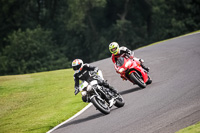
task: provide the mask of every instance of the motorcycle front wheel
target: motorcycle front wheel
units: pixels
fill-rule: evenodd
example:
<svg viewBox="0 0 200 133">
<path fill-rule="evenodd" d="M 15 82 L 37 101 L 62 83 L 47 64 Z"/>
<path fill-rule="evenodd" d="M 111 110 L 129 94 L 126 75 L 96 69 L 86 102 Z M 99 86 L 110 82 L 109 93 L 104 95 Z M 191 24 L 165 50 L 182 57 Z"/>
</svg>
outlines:
<svg viewBox="0 0 200 133">
<path fill-rule="evenodd" d="M 139 86 L 139 87 L 144 88 L 146 87 L 146 83 L 144 83 L 143 78 L 139 76 L 139 73 L 138 75 L 135 71 L 134 73 L 131 73 L 130 76 L 131 81 L 132 81 Z"/>
<path fill-rule="evenodd" d="M 99 100 L 95 95 L 91 100 L 91 101 L 96 108 L 101 112 L 104 114 L 109 114 L 110 113 L 110 109 L 108 105 L 104 100 L 103 102 L 100 98 Z"/>
</svg>

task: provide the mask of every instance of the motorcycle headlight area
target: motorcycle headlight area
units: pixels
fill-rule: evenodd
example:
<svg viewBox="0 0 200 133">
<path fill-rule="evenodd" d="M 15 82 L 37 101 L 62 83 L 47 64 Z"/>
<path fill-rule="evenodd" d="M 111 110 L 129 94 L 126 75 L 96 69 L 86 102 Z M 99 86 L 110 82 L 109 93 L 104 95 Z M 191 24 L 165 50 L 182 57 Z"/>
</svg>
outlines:
<svg viewBox="0 0 200 133">
<path fill-rule="evenodd" d="M 126 69 L 122 68 L 118 70 L 120 71 L 119 72 L 121 73 Z"/>
<path fill-rule="evenodd" d="M 86 91 L 82 91 L 81 94 L 82 96 L 86 96 L 87 94 L 87 92 Z"/>
<path fill-rule="evenodd" d="M 129 60 L 125 65 L 126 69 L 131 63 Z"/>
<path fill-rule="evenodd" d="M 87 86 L 87 91 L 91 91 L 92 90 L 92 86 L 90 85 Z"/>
</svg>

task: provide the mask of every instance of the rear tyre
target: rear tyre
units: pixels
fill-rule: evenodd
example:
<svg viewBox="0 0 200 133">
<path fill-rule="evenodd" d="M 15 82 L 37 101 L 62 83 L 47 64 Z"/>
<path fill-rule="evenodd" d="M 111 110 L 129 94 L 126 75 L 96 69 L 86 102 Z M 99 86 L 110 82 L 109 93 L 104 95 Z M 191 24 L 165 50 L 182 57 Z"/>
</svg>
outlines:
<svg viewBox="0 0 200 133">
<path fill-rule="evenodd" d="M 146 88 L 146 83 L 144 83 L 143 78 L 142 80 L 142 76 L 141 78 L 137 73 L 136 75 L 136 72 L 132 73 L 130 75 L 131 82 L 132 81 L 138 85 L 138 86 L 142 88 Z"/>
<path fill-rule="evenodd" d="M 119 108 L 124 106 L 125 103 L 123 98 L 119 93 L 116 99 L 116 103 L 114 105 Z"/>
<path fill-rule="evenodd" d="M 147 80 L 146 84 L 151 84 L 152 83 L 152 79 L 148 74 L 148 82 Z"/>
<path fill-rule="evenodd" d="M 107 103 L 106 102 L 99 99 L 95 96 L 91 99 L 91 101 L 96 108 L 101 112 L 104 114 L 109 114 L 110 113 L 110 109 Z"/>
</svg>

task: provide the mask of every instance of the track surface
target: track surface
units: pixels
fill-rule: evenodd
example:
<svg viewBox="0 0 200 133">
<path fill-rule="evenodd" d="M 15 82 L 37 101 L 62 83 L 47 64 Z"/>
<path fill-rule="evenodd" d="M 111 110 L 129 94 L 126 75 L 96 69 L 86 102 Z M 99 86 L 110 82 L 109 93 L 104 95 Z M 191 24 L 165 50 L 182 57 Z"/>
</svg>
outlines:
<svg viewBox="0 0 200 133">
<path fill-rule="evenodd" d="M 102 69 L 104 76 L 112 86 L 116 87 L 123 96 L 126 102 L 124 107 L 118 109 L 114 106 L 109 115 L 104 115 L 97 110 L 92 106 L 82 114 L 69 122 L 56 129 L 53 133 L 126 133 L 173 133 L 183 128 L 200 121 L 200 33 L 177 38 L 154 45 L 135 50 L 135 56 L 142 58 L 146 61 L 145 65 L 150 67 L 150 74 L 153 80 L 152 84 L 147 86 L 145 89 L 141 89 L 127 81 L 122 81 L 118 74 L 116 74 L 110 58 L 92 63 Z"/>
</svg>

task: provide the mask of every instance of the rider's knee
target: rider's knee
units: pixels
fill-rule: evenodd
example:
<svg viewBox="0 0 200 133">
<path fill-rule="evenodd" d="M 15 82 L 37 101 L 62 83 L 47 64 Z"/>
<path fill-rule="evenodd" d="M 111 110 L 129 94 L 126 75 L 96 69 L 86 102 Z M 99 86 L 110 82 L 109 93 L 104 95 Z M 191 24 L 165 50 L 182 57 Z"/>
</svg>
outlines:
<svg viewBox="0 0 200 133">
<path fill-rule="evenodd" d="M 83 103 L 84 102 L 90 102 L 90 100 L 87 95 L 86 96 L 82 96 Z"/>
</svg>

